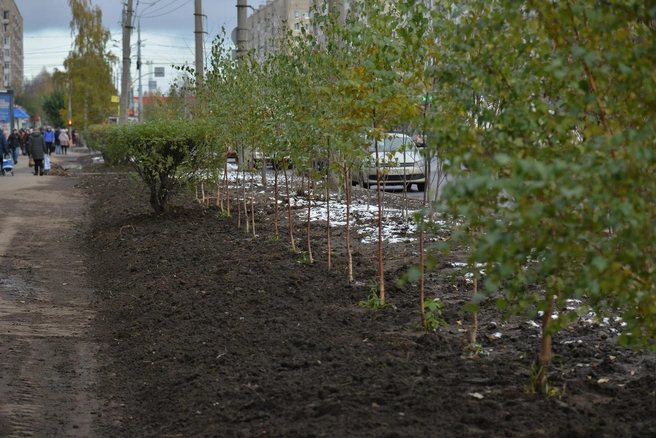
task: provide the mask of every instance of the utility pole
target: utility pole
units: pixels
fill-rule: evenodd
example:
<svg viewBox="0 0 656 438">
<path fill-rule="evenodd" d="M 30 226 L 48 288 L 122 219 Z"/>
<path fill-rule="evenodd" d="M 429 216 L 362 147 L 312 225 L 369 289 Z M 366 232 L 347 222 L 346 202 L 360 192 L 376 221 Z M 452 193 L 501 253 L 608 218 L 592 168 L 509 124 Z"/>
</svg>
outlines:
<svg viewBox="0 0 656 438">
<path fill-rule="evenodd" d="M 143 122 L 143 101 L 142 82 L 141 65 L 142 67 L 141 56 L 141 48 L 140 25 L 140 19 L 139 17 L 138 26 L 138 44 L 137 53 L 138 51 L 137 58 L 138 83 L 139 103 L 139 114 L 138 119 L 140 123 Z"/>
<path fill-rule="evenodd" d="M 130 37 L 132 28 L 133 0 L 127 0 L 127 11 L 124 7 L 123 20 L 123 59 L 121 83 L 120 108 L 120 115 L 119 120 L 121 124 L 127 123 L 129 112 L 128 105 L 130 80 Z"/>
<path fill-rule="evenodd" d="M 202 0 L 195 0 L 195 10 L 194 14 L 195 20 L 195 66 L 197 79 L 200 80 L 203 76 L 203 25 L 202 21 L 203 17 L 202 10 Z"/>
<path fill-rule="evenodd" d="M 72 90 L 72 81 L 71 83 L 69 79 L 68 105 L 68 119 L 67 123 L 68 129 L 68 135 L 72 143 Z"/>
<path fill-rule="evenodd" d="M 246 54 L 247 50 L 248 36 L 249 30 L 247 24 L 247 12 L 246 8 L 250 6 L 247 5 L 247 0 L 237 0 L 237 53 L 238 59 L 242 58 Z"/>
</svg>

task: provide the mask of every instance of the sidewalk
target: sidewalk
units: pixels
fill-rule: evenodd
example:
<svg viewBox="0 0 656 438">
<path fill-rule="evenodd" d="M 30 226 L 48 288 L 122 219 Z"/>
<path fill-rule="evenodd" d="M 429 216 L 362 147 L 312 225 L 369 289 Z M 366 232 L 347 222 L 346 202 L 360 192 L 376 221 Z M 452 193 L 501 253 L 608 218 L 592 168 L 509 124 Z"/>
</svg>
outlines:
<svg viewBox="0 0 656 438">
<path fill-rule="evenodd" d="M 54 154 L 50 155 L 51 163 L 55 163 L 66 169 L 80 169 L 81 167 L 79 163 L 77 162 L 80 157 L 90 155 L 91 151 L 86 147 L 75 147 L 69 149 L 67 154 Z"/>
<path fill-rule="evenodd" d="M 94 154 L 86 147 L 69 148 L 69 149 L 67 154 L 54 154 L 50 155 L 51 163 L 55 163 L 66 169 L 80 169 L 81 167 L 78 161 L 80 157 Z M 14 165 L 14 177 L 21 175 L 33 175 L 34 169 L 33 167 L 28 166 L 29 160 L 28 156 L 20 154 L 18 158 L 18 162 Z M 2 186 L 6 188 L 5 184 L 11 183 L 11 181 L 6 181 Z M 11 179 L 11 175 L 6 175 L 5 178 Z"/>
<path fill-rule="evenodd" d="M 35 177 L 26 157 L 21 155 L 14 167 L 14 176 L 8 175 L 0 178 L 0 262 L 0 368 L 0 437 L 95 437 L 94 427 L 103 409 L 94 392 L 97 380 L 95 355 L 99 348 L 89 331 L 95 314 L 92 307 L 93 291 L 87 283 L 82 243 L 86 237 L 84 232 L 88 215 L 88 200 L 77 187 L 80 179 L 76 177 L 52 176 Z M 52 155 L 52 162 L 65 167 L 77 167 L 77 160 L 89 151 L 85 148 L 75 149 L 66 155 Z"/>
</svg>

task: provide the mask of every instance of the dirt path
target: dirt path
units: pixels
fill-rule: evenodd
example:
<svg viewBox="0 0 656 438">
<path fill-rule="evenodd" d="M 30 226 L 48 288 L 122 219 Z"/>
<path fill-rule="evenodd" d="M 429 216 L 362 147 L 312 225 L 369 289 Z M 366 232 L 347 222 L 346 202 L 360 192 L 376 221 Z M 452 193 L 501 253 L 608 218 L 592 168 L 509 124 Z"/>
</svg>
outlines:
<svg viewBox="0 0 656 438">
<path fill-rule="evenodd" d="M 0 307 L 0 437 L 94 437 L 94 420 L 101 418 L 99 403 L 93 392 L 96 376 L 95 354 L 98 348 L 87 332 L 95 312 L 91 309 L 92 291 L 87 287 L 80 244 L 87 211 L 87 201 L 75 187 L 79 178 L 58 176 L 35 177 L 28 168 L 26 157 L 20 157 L 13 176 L 0 177 Z M 83 152 L 73 152 L 65 157 L 53 155 L 53 162 L 69 168 Z"/>
</svg>

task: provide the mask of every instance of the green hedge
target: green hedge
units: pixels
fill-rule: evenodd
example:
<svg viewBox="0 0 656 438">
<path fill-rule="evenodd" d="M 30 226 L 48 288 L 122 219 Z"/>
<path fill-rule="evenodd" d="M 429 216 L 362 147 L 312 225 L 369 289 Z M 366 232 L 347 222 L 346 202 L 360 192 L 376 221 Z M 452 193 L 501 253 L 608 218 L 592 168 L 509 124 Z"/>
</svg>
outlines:
<svg viewBox="0 0 656 438">
<path fill-rule="evenodd" d="M 151 204 L 157 214 L 168 210 L 167 198 L 170 192 L 178 186 L 183 184 L 197 174 L 225 159 L 225 155 L 217 152 L 221 150 L 216 128 L 209 120 L 197 119 L 195 120 L 155 121 L 139 124 L 115 125 L 115 129 L 108 130 L 106 140 L 107 147 L 105 151 L 110 162 L 121 162 L 130 164 L 142 180 L 151 189 Z"/>
<path fill-rule="evenodd" d="M 109 162 L 109 158 L 106 152 L 107 136 L 112 129 L 115 129 L 119 126 L 115 124 L 97 124 L 93 125 L 90 125 L 82 131 L 82 140 L 91 151 L 100 151 L 107 163 Z"/>
</svg>

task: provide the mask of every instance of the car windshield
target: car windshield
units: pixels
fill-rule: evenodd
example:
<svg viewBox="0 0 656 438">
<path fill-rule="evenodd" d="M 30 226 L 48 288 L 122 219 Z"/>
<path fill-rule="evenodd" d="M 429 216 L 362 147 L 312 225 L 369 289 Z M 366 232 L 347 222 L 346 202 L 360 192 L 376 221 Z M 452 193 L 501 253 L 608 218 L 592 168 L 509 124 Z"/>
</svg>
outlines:
<svg viewBox="0 0 656 438">
<path fill-rule="evenodd" d="M 384 138 L 384 140 L 378 142 L 379 152 L 384 153 L 403 151 L 405 145 L 405 151 L 410 152 L 412 147 L 412 141 L 409 137 L 403 136 L 405 137 L 396 137 Z M 375 152 L 375 144 L 376 143 L 372 142 L 369 147 L 369 152 Z"/>
</svg>

